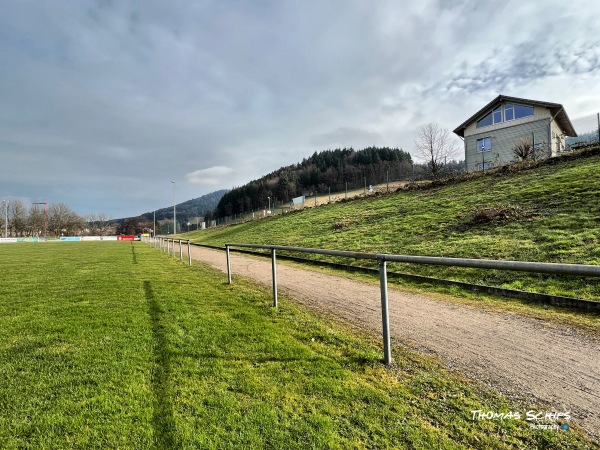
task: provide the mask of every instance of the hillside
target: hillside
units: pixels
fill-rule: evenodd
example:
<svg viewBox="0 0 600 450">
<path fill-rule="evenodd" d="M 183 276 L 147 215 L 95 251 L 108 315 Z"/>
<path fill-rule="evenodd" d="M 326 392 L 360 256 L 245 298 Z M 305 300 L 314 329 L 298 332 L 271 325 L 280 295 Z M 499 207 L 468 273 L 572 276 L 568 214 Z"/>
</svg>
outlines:
<svg viewBox="0 0 600 450">
<path fill-rule="evenodd" d="M 196 217 L 203 217 L 206 213 L 215 209 L 223 196 L 230 191 L 226 190 L 219 190 L 200 197 L 183 202 L 176 205 L 176 209 L 178 222 L 184 223 Z M 173 218 L 173 206 L 172 206 L 156 210 L 156 220 L 171 219 Z M 141 215 L 149 220 L 152 220 L 154 212 L 150 211 Z"/>
<path fill-rule="evenodd" d="M 369 147 L 358 152 L 351 148 L 328 150 L 317 153 L 297 164 L 281 168 L 261 178 L 234 189 L 223 196 L 216 210 L 216 217 L 223 217 L 264 208 L 270 200 L 273 204 L 287 203 L 295 197 L 315 192 L 342 191 L 348 182 L 351 185 L 367 183 L 374 184 L 388 177 L 393 180 L 407 179 L 412 172 L 412 159 L 409 153 L 399 149 Z"/>
<path fill-rule="evenodd" d="M 402 254 L 573 263 L 600 264 L 600 178 L 600 154 L 597 150 L 578 157 L 548 163 L 529 170 L 490 172 L 463 182 L 419 190 L 410 190 L 317 207 L 310 210 L 233 226 L 202 231 L 188 235 L 194 242 L 222 245 L 226 242 L 259 243 Z M 600 284 L 598 280 L 554 277 L 506 272 L 390 264 L 391 270 L 525 290 L 596 299 L 600 298 Z M 344 263 L 361 264 L 357 260 Z"/>
</svg>

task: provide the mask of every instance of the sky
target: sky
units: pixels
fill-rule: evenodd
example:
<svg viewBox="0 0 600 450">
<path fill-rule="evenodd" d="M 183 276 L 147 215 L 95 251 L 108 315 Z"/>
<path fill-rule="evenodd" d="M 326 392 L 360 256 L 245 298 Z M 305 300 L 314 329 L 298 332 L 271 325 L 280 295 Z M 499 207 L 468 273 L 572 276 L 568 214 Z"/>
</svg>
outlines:
<svg viewBox="0 0 600 450">
<path fill-rule="evenodd" d="M 596 0 L 542 1 L 420 0 L 416 1 L 380 0 L 186 0 L 172 1 L 0 0 L 0 199 L 66 204 L 81 216 L 100 212 L 112 218 L 128 217 L 243 184 L 323 150 L 348 147 L 389 146 L 414 153 L 417 128 L 431 121 L 451 131 L 499 94 L 563 104 L 571 120 L 600 111 L 600 9 Z"/>
</svg>

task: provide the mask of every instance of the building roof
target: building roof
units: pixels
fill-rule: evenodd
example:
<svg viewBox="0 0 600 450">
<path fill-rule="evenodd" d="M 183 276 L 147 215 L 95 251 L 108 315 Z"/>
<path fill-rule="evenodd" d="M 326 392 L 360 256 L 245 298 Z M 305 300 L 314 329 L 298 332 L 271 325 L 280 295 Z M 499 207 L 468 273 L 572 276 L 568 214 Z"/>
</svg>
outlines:
<svg viewBox="0 0 600 450">
<path fill-rule="evenodd" d="M 454 130 L 454 133 L 461 137 L 464 137 L 464 130 L 474 121 L 484 116 L 494 108 L 504 102 L 529 104 L 535 106 L 540 106 L 548 108 L 558 124 L 567 136 L 578 136 L 562 104 L 527 99 L 500 95 L 493 100 L 478 111 Z"/>
</svg>

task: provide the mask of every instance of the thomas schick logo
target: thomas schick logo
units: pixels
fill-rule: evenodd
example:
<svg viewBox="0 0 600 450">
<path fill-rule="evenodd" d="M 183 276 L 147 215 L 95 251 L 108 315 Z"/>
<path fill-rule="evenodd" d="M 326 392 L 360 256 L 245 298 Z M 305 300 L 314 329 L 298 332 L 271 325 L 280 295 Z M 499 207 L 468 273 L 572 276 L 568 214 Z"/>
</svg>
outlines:
<svg viewBox="0 0 600 450">
<path fill-rule="evenodd" d="M 570 412 L 546 411 L 541 412 L 530 410 L 524 413 L 517 411 L 499 412 L 488 410 L 489 411 L 479 410 L 472 410 L 472 420 L 493 420 L 497 421 L 510 420 L 524 420 L 530 423 L 530 428 L 553 430 L 568 430 L 570 426 L 566 423 L 558 423 L 570 421 L 571 417 Z"/>
</svg>

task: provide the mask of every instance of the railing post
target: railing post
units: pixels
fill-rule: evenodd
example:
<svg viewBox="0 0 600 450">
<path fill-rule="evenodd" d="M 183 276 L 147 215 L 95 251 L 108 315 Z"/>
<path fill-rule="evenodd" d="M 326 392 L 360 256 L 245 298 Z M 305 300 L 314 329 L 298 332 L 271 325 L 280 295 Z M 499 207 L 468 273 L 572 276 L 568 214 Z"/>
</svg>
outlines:
<svg viewBox="0 0 600 450">
<path fill-rule="evenodd" d="M 179 249 L 180 257 L 180 261 L 183 261 L 183 257 L 182 242 L 183 241 L 179 240 Z"/>
<path fill-rule="evenodd" d="M 228 284 L 231 285 L 232 283 L 232 278 L 230 260 L 230 248 L 227 244 L 226 246 L 226 262 L 227 268 Z"/>
<path fill-rule="evenodd" d="M 380 288 L 381 292 L 382 323 L 383 337 L 384 361 L 385 365 L 391 365 L 391 348 L 390 341 L 389 318 L 388 290 L 387 285 L 387 262 L 383 259 L 379 259 Z"/>
<path fill-rule="evenodd" d="M 271 254 L 272 252 L 272 271 L 273 293 L 273 307 L 276 308 L 278 307 L 277 283 L 276 259 L 276 250 L 272 248 Z"/>
<path fill-rule="evenodd" d="M 190 240 L 187 241 L 188 253 L 188 261 L 190 267 L 192 265 L 192 261 L 191 250 Z"/>
</svg>

